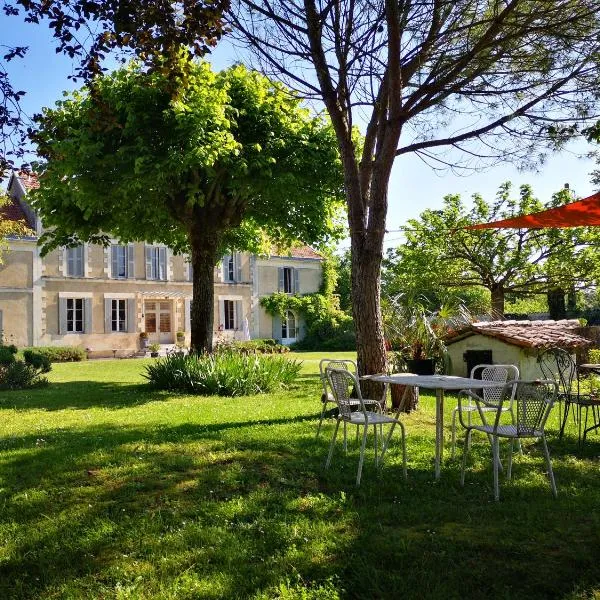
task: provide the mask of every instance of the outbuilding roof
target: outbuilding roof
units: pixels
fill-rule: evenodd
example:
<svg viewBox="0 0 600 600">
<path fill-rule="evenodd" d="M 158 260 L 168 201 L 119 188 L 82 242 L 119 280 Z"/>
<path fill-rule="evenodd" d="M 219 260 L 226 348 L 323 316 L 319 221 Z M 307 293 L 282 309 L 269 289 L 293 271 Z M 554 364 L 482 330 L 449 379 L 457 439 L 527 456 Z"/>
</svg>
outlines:
<svg viewBox="0 0 600 600">
<path fill-rule="evenodd" d="M 564 320 L 530 320 L 517 321 L 513 320 L 482 322 L 476 322 L 457 332 L 445 342 L 449 345 L 467 337 L 478 334 L 488 337 L 497 339 L 516 346 L 530 348 L 547 348 L 551 347 L 570 348 L 575 348 L 593 345 L 592 341 L 580 335 L 581 325 L 577 319 L 568 319 Z"/>
</svg>

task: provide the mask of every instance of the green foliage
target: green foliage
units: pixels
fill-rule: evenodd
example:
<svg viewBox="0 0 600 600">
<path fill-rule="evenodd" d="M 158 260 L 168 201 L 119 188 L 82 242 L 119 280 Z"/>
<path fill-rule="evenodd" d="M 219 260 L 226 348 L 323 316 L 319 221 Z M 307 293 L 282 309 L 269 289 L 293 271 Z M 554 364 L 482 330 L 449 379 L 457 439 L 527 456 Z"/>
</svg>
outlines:
<svg viewBox="0 0 600 600">
<path fill-rule="evenodd" d="M 46 160 L 41 189 L 31 195 L 48 228 L 43 238 L 45 250 L 82 241 L 107 241 L 107 231 L 125 242 L 137 240 L 159 241 L 178 251 L 188 250 L 192 225 L 203 227 L 208 223 L 219 248 L 210 259 L 213 263 L 225 248 L 258 251 L 274 240 L 285 245 L 297 240 L 320 243 L 340 233 L 338 212 L 343 199 L 341 167 L 332 127 L 320 118 L 314 118 L 289 91 L 239 64 L 216 74 L 207 62 L 189 64 L 174 96 L 167 68 L 148 72 L 135 63 L 95 80 L 93 97 L 84 91 L 73 92 L 41 115 L 36 139 L 40 153 Z"/>
<path fill-rule="evenodd" d="M 12 390 L 25 389 L 45 386 L 49 382 L 40 374 L 49 372 L 51 369 L 50 363 L 42 356 L 34 356 L 25 361 L 16 359 L 15 354 L 12 347 L 0 347 L 0 390 Z"/>
<path fill-rule="evenodd" d="M 153 388 L 191 393 L 201 395 L 233 396 L 249 395 L 270 392 L 290 385 L 297 379 L 302 363 L 281 357 L 243 354 L 238 352 L 225 351 L 207 355 L 185 355 L 181 353 L 174 353 L 147 366 L 144 376 Z"/>
<path fill-rule="evenodd" d="M 592 364 L 600 364 L 600 349 L 592 349 L 588 351 L 588 355 L 589 361 Z"/>
<path fill-rule="evenodd" d="M 64 362 L 76 362 L 86 360 L 87 354 L 83 348 L 76 346 L 41 346 L 39 347 L 23 348 L 23 355 L 28 351 L 33 351 L 38 354 L 47 357 L 51 363 Z"/>
<path fill-rule="evenodd" d="M 50 372 L 51 368 L 51 363 L 50 359 L 47 355 L 40 352 L 37 350 L 27 349 L 23 351 L 24 361 L 42 373 L 46 373 Z"/>
<path fill-rule="evenodd" d="M 355 348 L 355 338 L 352 318 L 337 307 L 336 298 L 318 293 L 301 296 L 278 293 L 261 298 L 261 305 L 269 314 L 283 316 L 289 310 L 303 317 L 305 325 L 304 337 L 293 345 L 295 349 L 308 350 L 351 350 Z"/>
<path fill-rule="evenodd" d="M 17 349 L 15 346 L 11 345 L 12 346 L 0 346 L 0 365 L 8 365 L 15 362 Z"/>
<path fill-rule="evenodd" d="M 266 338 L 264 339 L 255 339 L 244 341 L 230 341 L 219 343 L 215 350 L 216 352 L 226 350 L 235 352 L 250 353 L 273 354 L 280 354 L 289 352 L 289 347 L 278 343 L 276 340 Z"/>
<path fill-rule="evenodd" d="M 574 286 L 585 287 L 596 281 L 599 275 L 599 262 L 595 248 L 600 242 L 600 231 L 596 228 L 549 229 L 545 230 L 526 229 L 466 230 L 467 225 L 512 217 L 562 205 L 573 200 L 568 190 L 561 190 L 545 205 L 535 198 L 530 186 L 521 186 L 518 198 L 512 197 L 510 182 L 500 187 L 494 202 L 487 202 L 479 195 L 473 195 L 473 207 L 468 211 L 459 195 L 446 196 L 442 210 L 425 210 L 418 219 L 410 220 L 405 243 L 389 253 L 386 263 L 386 292 L 395 293 L 422 294 L 434 299 L 433 308 L 447 289 L 456 294 L 457 289 L 486 290 L 491 296 L 493 308 L 499 313 L 503 313 L 505 295 L 517 296 L 544 292 L 554 288 L 569 290 Z M 462 299 L 473 313 L 480 312 L 478 307 Z"/>
<path fill-rule="evenodd" d="M 350 315 L 352 311 L 351 274 L 351 255 L 348 249 L 343 255 L 334 257 L 336 263 L 335 265 L 337 277 L 336 286 L 334 291 L 339 300 L 339 308 Z M 382 283 L 385 287 L 385 269 L 382 275 L 383 276 Z"/>
</svg>

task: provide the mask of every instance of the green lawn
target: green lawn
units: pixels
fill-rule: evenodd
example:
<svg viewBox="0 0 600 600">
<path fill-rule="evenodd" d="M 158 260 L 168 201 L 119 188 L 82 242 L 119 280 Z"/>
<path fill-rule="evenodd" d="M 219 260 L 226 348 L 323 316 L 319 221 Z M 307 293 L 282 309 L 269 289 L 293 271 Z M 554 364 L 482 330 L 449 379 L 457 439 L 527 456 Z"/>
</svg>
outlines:
<svg viewBox="0 0 600 600">
<path fill-rule="evenodd" d="M 433 479 L 434 433 L 433 399 L 422 396 L 420 410 L 404 418 L 408 436 L 409 480 L 402 480 L 399 446 L 392 446 L 381 474 L 374 469 L 372 453 L 367 455 L 361 488 L 354 488 L 358 451 L 353 439 L 347 458 L 338 446 L 330 472 L 322 469 L 333 427 L 330 420 L 319 440 L 314 437 L 319 409 L 318 353 L 298 355 L 305 361 L 303 374 L 296 388 L 274 395 L 232 399 L 191 397 L 147 390 L 140 376 L 145 360 L 98 361 L 55 365 L 47 390 L 0 393 L 0 598 L 70 599 L 325 598 L 600 598 L 600 436 L 593 434 L 583 451 L 578 451 L 574 425 L 561 443 L 552 430 L 549 440 L 560 498 L 553 500 L 543 470 L 543 459 L 539 445 L 527 444 L 525 457 L 517 456 L 512 483 L 501 482 L 501 503 L 492 502 L 490 448 L 482 438 L 475 439 L 465 489 L 459 486 L 459 460 L 446 459 L 439 483 Z M 455 402 L 449 397 L 446 424 Z"/>
</svg>

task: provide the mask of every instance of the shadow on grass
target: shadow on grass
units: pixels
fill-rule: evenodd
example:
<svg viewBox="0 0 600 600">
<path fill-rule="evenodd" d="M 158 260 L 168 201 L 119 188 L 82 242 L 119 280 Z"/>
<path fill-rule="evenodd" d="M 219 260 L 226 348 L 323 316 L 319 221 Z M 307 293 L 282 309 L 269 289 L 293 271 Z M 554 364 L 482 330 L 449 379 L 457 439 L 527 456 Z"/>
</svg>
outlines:
<svg viewBox="0 0 600 600">
<path fill-rule="evenodd" d="M 98 408 L 119 409 L 137 406 L 156 401 L 168 401 L 177 395 L 201 399 L 208 396 L 153 389 L 149 384 L 116 383 L 80 380 L 69 382 L 52 382 L 45 388 L 4 392 L 0 393 L 0 409 L 22 410 L 41 409 L 51 411 L 70 409 L 77 410 L 83 410 L 91 408 Z M 312 384 L 311 377 L 307 376 L 307 380 L 299 381 L 295 386 L 301 390 Z"/>
<path fill-rule="evenodd" d="M 33 435 L 2 440 L 1 520 L 9 524 L 10 544 L 0 565 L 0 598 L 111 597 L 124 589 L 133 597 L 184 597 L 247 598 L 285 583 L 299 597 L 316 582 L 334 581 L 343 598 L 562 598 L 575 591 L 595 590 L 600 582 L 599 531 L 597 472 L 553 451 L 559 494 L 558 500 L 552 499 L 543 474 L 531 480 L 525 474 L 544 466 L 536 446 L 527 448 L 536 465 L 515 463 L 515 481 L 501 484 L 502 503 L 492 502 L 489 445 L 474 442 L 465 488 L 459 486 L 459 461 L 445 461 L 441 481 L 433 481 L 431 436 L 409 435 L 409 480 L 402 478 L 399 445 L 392 446 L 382 472 L 375 471 L 372 453 L 366 457 L 362 487 L 353 487 L 359 454 L 352 435 L 347 457 L 338 443 L 330 471 L 322 471 L 331 431 L 315 440 L 312 414 L 294 418 L 244 422 L 144 427 L 93 426 L 56 432 L 41 441 Z"/>
</svg>

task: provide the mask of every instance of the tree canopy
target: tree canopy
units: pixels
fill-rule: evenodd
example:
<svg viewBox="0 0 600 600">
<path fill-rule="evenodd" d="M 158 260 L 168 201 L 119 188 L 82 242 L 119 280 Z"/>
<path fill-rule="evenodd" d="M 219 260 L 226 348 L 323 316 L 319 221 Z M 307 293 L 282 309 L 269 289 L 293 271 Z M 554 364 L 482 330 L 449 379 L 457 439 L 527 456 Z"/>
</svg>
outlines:
<svg viewBox="0 0 600 600">
<path fill-rule="evenodd" d="M 112 234 L 124 242 L 138 240 L 167 244 L 177 252 L 190 251 L 194 277 L 194 299 L 192 305 L 192 345 L 199 349 L 212 347 L 213 267 L 225 249 L 265 251 L 273 244 L 324 243 L 339 233 L 338 212 L 343 196 L 340 162 L 330 124 L 311 115 L 287 89 L 239 65 L 215 74 L 207 63 L 197 62 L 183 73 L 174 96 L 171 79 L 159 69 L 148 71 L 136 63 L 93 81 L 93 93 L 81 89 L 42 113 L 36 138 L 40 155 L 47 161 L 40 178 L 40 190 L 33 193 L 33 202 L 47 228 L 42 238 L 44 252 L 60 245 L 70 246 L 84 241 L 106 243 Z"/>
<path fill-rule="evenodd" d="M 462 288 L 486 289 L 490 294 L 493 315 L 503 317 L 506 294 L 516 296 L 562 290 L 563 295 L 575 287 L 580 288 L 592 285 L 600 274 L 597 250 L 600 244 L 600 232 L 593 228 L 547 229 L 543 230 L 523 229 L 465 230 L 464 226 L 487 221 L 493 221 L 563 205 L 574 200 L 569 190 L 564 189 L 554 195 L 549 202 L 543 204 L 534 196 L 530 186 L 521 186 L 518 198 L 513 197 L 510 183 L 501 186 L 494 201 L 488 203 L 479 195 L 473 195 L 473 207 L 468 210 L 459 195 L 446 195 L 442 210 L 425 210 L 418 219 L 410 220 L 406 233 L 406 242 L 388 254 L 386 279 L 393 282 L 396 291 L 412 294 L 419 290 L 441 295 L 443 289 L 448 288 L 454 292 Z"/>
<path fill-rule="evenodd" d="M 344 169 L 352 254 L 353 312 L 357 333 L 359 371 L 373 373 L 385 370 L 385 352 L 379 294 L 390 173 L 395 157 L 413 153 L 442 168 L 457 164 L 474 169 L 502 159 L 528 164 L 536 162 L 544 151 L 557 146 L 597 117 L 600 2 L 571 0 L 557 2 L 522 0 L 433 1 L 391 0 L 358 4 L 352 0 L 329 2 L 325 0 L 235 0 L 231 20 L 241 42 L 246 44 L 267 73 L 273 74 L 308 97 L 319 99 L 326 106 L 336 133 Z M 355 145 L 350 130 L 361 122 L 365 137 L 360 149 Z"/>
</svg>

